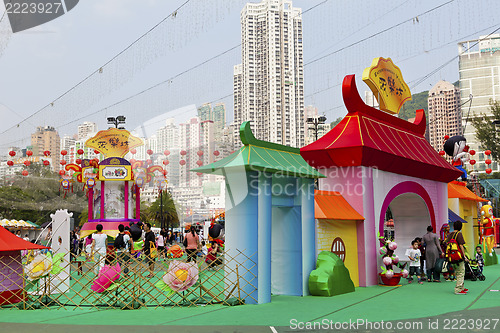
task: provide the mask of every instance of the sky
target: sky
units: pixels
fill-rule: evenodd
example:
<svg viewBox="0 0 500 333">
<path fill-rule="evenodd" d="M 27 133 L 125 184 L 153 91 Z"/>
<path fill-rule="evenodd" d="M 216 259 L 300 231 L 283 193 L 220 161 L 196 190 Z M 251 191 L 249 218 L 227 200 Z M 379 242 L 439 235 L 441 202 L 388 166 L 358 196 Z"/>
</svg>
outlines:
<svg viewBox="0 0 500 333">
<path fill-rule="evenodd" d="M 46 24 L 18 33 L 8 32 L 8 19 L 4 14 L 0 27 L 0 153 L 5 152 L 8 147 L 28 145 L 30 135 L 37 126 L 55 126 L 61 136 L 74 134 L 79 123 L 90 121 L 98 123 L 100 129 L 106 128 L 106 117 L 124 114 L 127 118 L 127 128 L 132 129 L 168 111 L 179 123 L 196 114 L 182 111 L 184 106 L 226 102 L 228 122 L 232 120 L 232 67 L 241 62 L 240 12 L 246 1 L 240 0 L 84 0 L 68 13 Z M 305 74 L 305 105 L 313 105 L 331 121 L 346 114 L 341 95 L 341 82 L 345 75 L 356 74 L 361 96 L 368 87 L 359 79 L 374 57 L 391 57 L 400 68 L 413 93 L 428 90 L 441 79 L 453 82 L 458 80 L 457 42 L 489 34 L 499 28 L 500 1 L 494 0 L 381 0 L 377 1 L 295 0 L 292 6 L 302 8 Z M 0 15 L 5 10 L 1 2 Z"/>
</svg>

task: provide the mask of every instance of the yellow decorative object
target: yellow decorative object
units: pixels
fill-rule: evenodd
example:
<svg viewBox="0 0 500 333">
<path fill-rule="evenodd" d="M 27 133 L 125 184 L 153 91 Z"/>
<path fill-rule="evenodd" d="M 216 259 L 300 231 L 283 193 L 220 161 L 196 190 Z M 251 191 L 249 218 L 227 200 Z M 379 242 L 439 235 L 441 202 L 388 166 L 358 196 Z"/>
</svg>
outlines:
<svg viewBox="0 0 500 333">
<path fill-rule="evenodd" d="M 105 155 L 106 158 L 111 157 L 123 157 L 132 149 L 143 145 L 144 144 L 143 140 L 130 134 L 130 132 L 126 130 L 114 128 L 111 128 L 107 130 L 100 131 L 93 137 L 86 141 L 85 145 L 94 149 Z"/>
<path fill-rule="evenodd" d="M 42 277 L 47 275 L 51 272 L 52 268 L 52 259 L 45 255 L 39 253 L 25 268 L 25 270 L 29 280 L 35 280 Z"/>
<path fill-rule="evenodd" d="M 398 114 L 402 106 L 406 101 L 411 100 L 411 93 L 409 88 L 403 79 L 400 69 L 394 64 L 390 58 L 385 59 L 385 58 L 380 57 L 373 59 L 371 66 L 367 68 L 363 71 L 362 79 L 370 88 L 380 105 L 380 109 L 393 114 Z"/>
<path fill-rule="evenodd" d="M 494 228 L 496 219 L 493 215 L 493 210 L 490 201 L 488 204 L 481 207 L 481 221 L 483 229 L 482 230 L 483 244 L 483 248 L 485 252 L 491 255 L 493 252 L 493 250 L 496 245 Z"/>
<path fill-rule="evenodd" d="M 183 281 L 183 282 L 187 279 L 188 275 L 188 271 L 183 269 L 180 269 L 175 272 L 176 277 L 179 281 Z"/>
</svg>

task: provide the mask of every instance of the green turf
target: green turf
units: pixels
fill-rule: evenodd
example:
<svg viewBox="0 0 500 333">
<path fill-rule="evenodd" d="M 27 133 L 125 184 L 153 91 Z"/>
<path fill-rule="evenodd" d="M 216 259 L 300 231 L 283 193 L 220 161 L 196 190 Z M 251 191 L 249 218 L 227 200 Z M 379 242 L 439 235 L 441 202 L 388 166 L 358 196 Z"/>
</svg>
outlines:
<svg viewBox="0 0 500 333">
<path fill-rule="evenodd" d="M 404 280 L 401 287 L 393 287 L 377 286 L 365 288 L 356 288 L 356 292 L 330 297 L 313 297 L 273 296 L 270 304 L 234 306 L 211 305 L 185 308 L 143 308 L 135 310 L 102 309 L 34 310 L 26 311 L 14 309 L 1 309 L 0 314 L 0 322 L 19 323 L 66 324 L 87 325 L 256 325 L 289 326 L 291 318 L 300 321 L 319 321 L 326 318 L 335 321 L 349 321 L 349 319 L 365 319 L 370 321 L 411 319 L 434 316 L 451 312 L 486 308 L 499 306 L 500 292 L 493 292 L 492 289 L 500 289 L 500 265 L 485 267 L 486 281 L 466 281 L 466 287 L 470 289 L 469 294 L 464 296 L 455 295 L 453 291 L 455 282 L 428 283 L 421 285 L 415 283 L 408 285 Z"/>
</svg>

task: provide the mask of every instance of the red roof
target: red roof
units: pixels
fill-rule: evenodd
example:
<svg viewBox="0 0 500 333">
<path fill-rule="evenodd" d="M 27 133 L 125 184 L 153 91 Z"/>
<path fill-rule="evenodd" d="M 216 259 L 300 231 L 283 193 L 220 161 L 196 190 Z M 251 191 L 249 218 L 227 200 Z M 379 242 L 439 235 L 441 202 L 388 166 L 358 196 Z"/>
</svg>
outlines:
<svg viewBox="0 0 500 333">
<path fill-rule="evenodd" d="M 47 249 L 47 247 L 42 246 L 38 245 L 28 242 L 21 238 L 13 234 L 5 228 L 0 226 L 0 252 L 5 251 L 27 250 L 34 249 Z"/>
<path fill-rule="evenodd" d="M 412 123 L 366 105 L 359 96 L 355 83 L 354 75 L 348 75 L 344 79 L 342 90 L 344 102 L 349 113 L 342 121 L 323 137 L 301 149 L 301 155 L 312 167 L 321 168 L 355 166 L 367 166 L 394 173 L 448 183 L 462 175 L 459 170 L 453 167 L 433 149 L 425 139 L 424 135 L 426 127 L 425 114 L 423 110 L 416 110 L 416 122 Z"/>
</svg>

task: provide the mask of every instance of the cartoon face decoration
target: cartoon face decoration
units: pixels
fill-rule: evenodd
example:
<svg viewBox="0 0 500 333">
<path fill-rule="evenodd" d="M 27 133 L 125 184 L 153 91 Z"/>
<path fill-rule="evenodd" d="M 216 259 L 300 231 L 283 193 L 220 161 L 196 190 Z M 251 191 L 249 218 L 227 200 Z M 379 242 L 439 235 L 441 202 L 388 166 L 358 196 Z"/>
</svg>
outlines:
<svg viewBox="0 0 500 333">
<path fill-rule="evenodd" d="M 445 151 L 447 155 L 454 157 L 461 153 L 465 151 L 467 151 L 466 146 L 466 141 L 465 137 L 461 136 L 453 136 L 446 141 L 444 145 L 444 151 Z"/>
<path fill-rule="evenodd" d="M 489 202 L 487 205 L 483 205 L 481 208 L 481 214 L 483 218 L 489 218 L 493 216 L 493 211 L 492 207 Z"/>
</svg>

